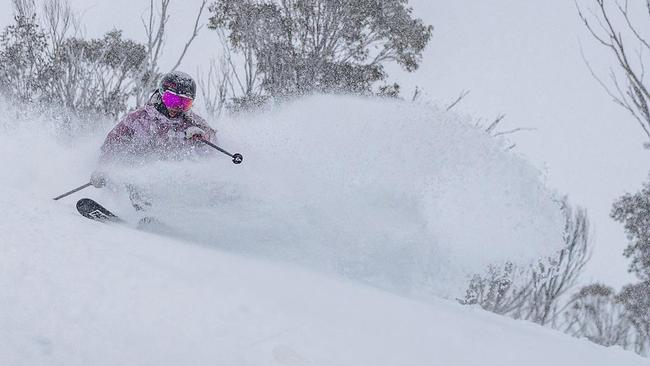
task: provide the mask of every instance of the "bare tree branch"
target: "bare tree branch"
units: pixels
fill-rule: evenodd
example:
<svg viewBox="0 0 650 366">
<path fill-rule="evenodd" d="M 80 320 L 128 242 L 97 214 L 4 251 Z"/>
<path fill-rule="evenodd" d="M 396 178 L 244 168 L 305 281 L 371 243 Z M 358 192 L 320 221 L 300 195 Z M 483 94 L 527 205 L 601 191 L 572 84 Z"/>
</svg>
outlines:
<svg viewBox="0 0 650 366">
<path fill-rule="evenodd" d="M 614 101 L 618 105 L 629 111 L 642 128 L 644 135 L 650 140 L 650 90 L 644 83 L 645 77 L 645 61 L 642 49 L 650 50 L 650 42 L 641 33 L 638 27 L 634 25 L 631 15 L 633 11 L 629 2 L 612 1 L 612 5 L 616 10 L 612 12 L 603 0 L 593 0 L 597 11 L 590 10 L 591 17 L 587 17 L 576 1 L 575 3 L 580 19 L 588 31 L 597 42 L 610 51 L 618 63 L 618 72 L 610 71 L 611 86 L 607 85 L 596 74 L 593 68 L 587 61 L 581 46 L 581 54 L 591 74 Z M 625 34 L 639 42 L 641 48 L 630 51 L 625 41 Z M 650 1 L 646 0 L 645 4 L 647 15 L 650 16 Z M 635 65 L 628 55 L 635 54 L 638 60 Z M 594 20 L 600 27 L 600 32 L 591 25 Z M 620 18 L 618 22 L 614 21 L 616 17 Z M 620 28 L 618 24 L 624 24 Z"/>
<path fill-rule="evenodd" d="M 448 111 L 452 110 L 455 107 L 471 92 L 468 90 L 462 90 L 460 94 L 445 110 Z"/>
<path fill-rule="evenodd" d="M 412 102 L 416 101 L 420 96 L 421 95 L 421 91 L 419 87 L 417 86 L 416 86 L 411 99 Z"/>
<path fill-rule="evenodd" d="M 35 0 L 12 0 L 13 10 L 14 8 L 15 15 L 26 17 L 31 16 L 35 14 Z"/>
<path fill-rule="evenodd" d="M 202 94 L 202 99 L 205 104 L 206 110 L 213 119 L 219 119 L 227 102 L 228 94 L 228 88 L 230 84 L 231 70 L 226 59 L 223 55 L 218 66 L 215 60 L 211 60 L 207 76 L 198 69 L 198 84 Z"/>
<path fill-rule="evenodd" d="M 505 114 L 501 114 L 484 130 L 488 133 L 491 133 L 496 127 L 498 124 L 502 122 L 505 117 Z"/>
<path fill-rule="evenodd" d="M 198 15 L 196 17 L 192 34 L 188 41 L 186 43 L 181 54 L 178 59 L 176 63 L 172 69 L 172 71 L 176 70 L 180 65 L 186 54 L 186 53 L 193 42 L 198 35 L 199 31 L 203 28 L 204 24 L 199 26 L 200 19 L 205 7 L 207 3 L 207 0 L 203 0 L 199 9 Z"/>
<path fill-rule="evenodd" d="M 534 128 L 527 128 L 523 127 L 521 128 L 517 128 L 505 131 L 494 133 L 496 134 L 493 134 L 494 137 L 507 135 L 512 134 L 523 131 L 536 131 L 536 129 Z"/>
</svg>

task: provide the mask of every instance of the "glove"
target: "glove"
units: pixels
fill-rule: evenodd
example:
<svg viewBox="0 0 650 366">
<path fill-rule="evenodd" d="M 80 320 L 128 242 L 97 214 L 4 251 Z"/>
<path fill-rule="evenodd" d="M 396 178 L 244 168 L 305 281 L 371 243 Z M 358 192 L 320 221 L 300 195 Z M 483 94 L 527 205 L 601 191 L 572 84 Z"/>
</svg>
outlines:
<svg viewBox="0 0 650 366">
<path fill-rule="evenodd" d="M 90 179 L 90 183 L 96 188 L 101 188 L 105 187 L 106 184 L 108 179 L 107 178 L 106 173 L 101 171 L 97 171 L 93 172 Z"/>
<path fill-rule="evenodd" d="M 185 132 L 185 137 L 186 139 L 195 141 L 200 140 L 205 140 L 206 132 L 202 129 L 198 127 L 194 126 L 190 126 L 192 127 L 187 128 Z"/>
</svg>

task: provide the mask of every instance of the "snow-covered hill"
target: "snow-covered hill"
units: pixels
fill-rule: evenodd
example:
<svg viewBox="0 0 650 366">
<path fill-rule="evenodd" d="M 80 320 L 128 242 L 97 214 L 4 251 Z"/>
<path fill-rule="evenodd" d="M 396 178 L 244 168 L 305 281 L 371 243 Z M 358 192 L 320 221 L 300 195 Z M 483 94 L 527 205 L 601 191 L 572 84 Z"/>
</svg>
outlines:
<svg viewBox="0 0 650 366">
<path fill-rule="evenodd" d="M 155 204 L 151 214 L 176 227 L 186 239 L 241 254 L 299 264 L 312 269 L 337 274 L 395 292 L 417 297 L 430 295 L 462 296 L 468 276 L 506 259 L 523 263 L 554 252 L 561 244 L 563 222 L 557 196 L 544 186 L 540 173 L 507 149 L 507 143 L 488 136 L 482 129 L 465 123 L 457 115 L 441 113 L 433 108 L 392 101 L 346 97 L 318 96 L 234 120 L 224 120 L 217 123 L 220 144 L 229 150 L 243 152 L 246 163 L 236 166 L 218 154 L 208 161 L 165 162 L 110 173 L 116 185 L 104 190 L 89 189 L 71 199 L 87 194 L 124 216 L 133 213 L 121 183 L 137 184 L 151 194 Z M 3 176 L 0 183 L 46 199 L 86 182 L 95 164 L 97 153 L 109 123 L 101 131 L 68 131 L 69 123 L 63 118 L 56 123 L 31 117 L 12 118 L 24 111 L 11 111 L 0 117 L 0 160 Z"/>
<path fill-rule="evenodd" d="M 14 190 L 0 189 L 0 233 L 0 365 L 225 365 L 459 365 L 541 366 L 556 365 L 646 365 L 648 361 L 618 349 L 607 349 L 525 322 L 519 322 L 441 300 L 422 303 L 337 278 L 314 274 L 299 268 L 240 257 L 207 247 L 174 240 L 120 226 L 111 226 L 89 221 L 66 209 L 69 205 L 43 201 Z"/>
<path fill-rule="evenodd" d="M 100 224 L 83 218 L 74 211 L 75 198 L 90 194 L 131 220 L 137 219 L 119 189 L 89 190 L 56 203 L 49 198 L 88 179 L 103 132 L 66 131 L 66 120 L 56 124 L 27 116 L 7 105 L 0 121 L 0 292 L 0 365 L 505 365 L 642 365 L 648 361 L 617 349 L 610 350 L 528 323 L 514 321 L 438 298 L 461 290 L 467 275 L 498 259 L 526 260 L 556 248 L 561 227 L 554 194 L 545 189 L 536 171 L 505 149 L 503 144 L 453 116 L 409 104 L 338 97 L 316 97 L 265 113 L 219 124 L 222 145 L 245 153 L 245 163 L 238 167 L 221 158 L 200 162 L 161 163 L 131 171 L 113 171 L 116 180 L 135 181 L 155 193 L 157 207 L 152 213 L 178 229 L 176 239 L 147 233 L 125 226 Z"/>
</svg>

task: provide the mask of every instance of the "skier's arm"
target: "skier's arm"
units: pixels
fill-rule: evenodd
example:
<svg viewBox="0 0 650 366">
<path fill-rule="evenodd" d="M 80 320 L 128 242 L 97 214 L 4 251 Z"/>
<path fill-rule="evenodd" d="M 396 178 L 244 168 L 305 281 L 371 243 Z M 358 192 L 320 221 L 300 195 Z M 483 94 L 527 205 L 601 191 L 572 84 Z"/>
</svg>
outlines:
<svg viewBox="0 0 650 366">
<path fill-rule="evenodd" d="M 117 157 L 127 151 L 129 145 L 132 144 L 133 130 L 121 122 L 111 130 L 107 136 L 101 148 L 98 166 L 91 176 L 90 183 L 97 188 L 103 188 L 109 180 L 108 175 L 105 170 L 109 164 L 115 161 Z"/>
<path fill-rule="evenodd" d="M 203 140 L 215 143 L 216 137 L 216 132 L 208 126 L 200 126 L 202 127 L 195 126 L 191 126 L 185 130 L 185 138 L 189 140 Z"/>
<path fill-rule="evenodd" d="M 204 138 L 208 141 L 216 144 L 218 143 L 216 135 L 216 130 L 213 129 L 208 126 Z"/>
<path fill-rule="evenodd" d="M 192 113 L 191 117 L 191 121 L 192 125 L 186 129 L 185 134 L 185 138 L 191 140 L 203 140 L 211 142 L 215 144 L 218 144 L 216 130 L 211 127 L 204 119 L 196 114 Z M 199 143 L 197 146 L 197 150 L 200 154 L 205 156 L 209 156 L 212 152 L 208 147 L 203 144 Z"/>
<path fill-rule="evenodd" d="M 130 125 L 129 117 L 127 116 L 109 132 L 101 148 L 100 160 L 100 164 L 107 163 L 113 161 L 118 157 L 123 155 L 133 148 L 133 146 L 135 131 Z"/>
</svg>

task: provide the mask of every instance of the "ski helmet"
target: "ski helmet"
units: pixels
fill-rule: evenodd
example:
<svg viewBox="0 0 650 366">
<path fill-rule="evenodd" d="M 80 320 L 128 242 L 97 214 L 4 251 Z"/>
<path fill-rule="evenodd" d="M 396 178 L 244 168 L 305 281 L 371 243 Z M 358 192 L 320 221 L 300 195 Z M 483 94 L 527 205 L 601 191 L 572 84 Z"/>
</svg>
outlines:
<svg viewBox="0 0 650 366">
<path fill-rule="evenodd" d="M 193 100 L 196 95 L 196 83 L 188 74 L 178 71 L 173 71 L 163 76 L 159 89 L 162 101 L 167 108 L 173 110 L 180 110 L 187 111 L 191 108 Z"/>
</svg>

